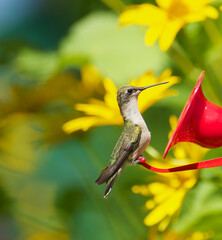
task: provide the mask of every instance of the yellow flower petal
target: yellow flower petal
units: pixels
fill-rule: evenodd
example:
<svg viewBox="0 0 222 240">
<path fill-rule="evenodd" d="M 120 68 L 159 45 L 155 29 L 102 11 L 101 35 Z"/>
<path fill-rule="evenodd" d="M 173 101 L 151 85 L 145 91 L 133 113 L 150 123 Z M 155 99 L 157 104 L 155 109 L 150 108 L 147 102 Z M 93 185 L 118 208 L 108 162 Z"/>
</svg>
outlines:
<svg viewBox="0 0 222 240">
<path fill-rule="evenodd" d="M 89 104 L 93 104 L 97 105 L 106 106 L 105 102 L 101 100 L 92 98 L 92 99 L 89 100 Z"/>
<path fill-rule="evenodd" d="M 100 117 L 107 119 L 113 119 L 114 116 L 116 116 L 115 112 L 106 105 L 101 106 L 103 105 L 91 104 L 76 104 L 75 107 L 76 110 L 84 112 L 86 114 L 95 116 Z M 120 115 L 119 117 L 121 117 Z"/>
<path fill-rule="evenodd" d="M 118 104 L 116 98 L 117 95 L 116 94 L 118 89 L 117 88 L 113 82 L 109 79 L 104 79 L 104 87 L 106 91 L 106 93 L 104 97 L 105 102 L 107 105 L 108 106 L 113 109 L 117 109 L 118 113 L 119 111 Z"/>
<path fill-rule="evenodd" d="M 176 116 L 172 115 L 171 115 L 169 119 L 170 126 L 172 131 L 174 131 L 175 130 L 177 125 L 178 119 Z M 170 134 L 169 137 L 170 139 Z"/>
<path fill-rule="evenodd" d="M 184 183 L 184 187 L 188 189 L 190 189 L 196 184 L 197 180 L 195 178 L 191 178 L 189 179 Z"/>
<path fill-rule="evenodd" d="M 217 19 L 219 16 L 219 14 L 217 10 L 215 10 L 217 9 L 211 6 L 207 6 L 203 9 L 203 14 L 204 12 L 205 16 L 213 19 Z"/>
<path fill-rule="evenodd" d="M 150 192 L 147 185 L 135 185 L 132 187 L 132 191 L 136 194 L 140 194 L 146 196 L 150 195 Z"/>
<path fill-rule="evenodd" d="M 69 134 L 70 133 L 80 130 L 86 131 L 91 127 L 97 125 L 99 120 L 97 117 L 80 117 L 82 118 L 77 118 L 70 121 L 69 121 L 62 126 L 64 127 L 62 127 L 65 132 Z"/>
<path fill-rule="evenodd" d="M 154 197 L 155 202 L 160 204 L 161 203 L 168 199 L 173 193 L 174 195 L 175 189 L 171 188 L 167 186 L 166 186 L 164 191 L 161 193 L 155 196 Z"/>
<path fill-rule="evenodd" d="M 174 149 L 174 155 L 176 158 L 177 159 L 184 160 L 182 159 L 187 159 L 187 155 L 185 150 L 183 146 L 179 145 L 175 148 Z"/>
<path fill-rule="evenodd" d="M 164 24 L 158 24 L 150 26 L 145 35 L 146 44 L 149 46 L 153 44 L 160 36 L 163 30 L 164 26 Z"/>
<path fill-rule="evenodd" d="M 185 20 L 187 23 L 198 22 L 205 20 L 206 18 L 205 14 L 202 12 L 200 15 L 200 13 L 198 14 L 194 13 L 188 14 L 185 18 Z"/>
<path fill-rule="evenodd" d="M 172 70 L 168 68 L 169 69 L 166 69 L 160 74 L 159 79 L 163 80 L 162 79 L 165 81 L 166 78 L 171 78 L 172 81 L 172 75 L 171 77 L 172 71 Z M 175 79 L 178 80 L 178 79 L 179 78 Z"/>
<path fill-rule="evenodd" d="M 153 182 L 155 183 L 152 183 L 148 185 L 148 190 L 149 188 L 150 193 L 155 195 L 163 192 L 168 190 L 168 186 L 166 184 L 157 182 Z"/>
<path fill-rule="evenodd" d="M 147 71 L 147 72 L 137 79 L 136 80 L 132 80 L 129 84 L 129 85 L 138 86 L 140 87 L 141 85 L 141 87 L 149 85 L 154 84 L 155 81 L 157 81 L 157 78 L 156 80 L 152 71 Z"/>
<path fill-rule="evenodd" d="M 28 240 L 53 240 L 57 239 L 62 240 L 66 240 L 70 239 L 70 237 L 68 233 L 64 232 L 60 232 L 54 231 L 55 232 L 45 231 L 47 232 L 42 232 L 36 233 L 32 235 L 25 239 Z"/>
<path fill-rule="evenodd" d="M 178 211 L 178 210 L 182 204 L 182 202 L 186 192 L 183 188 L 180 188 L 174 195 L 173 194 L 169 200 L 168 199 L 167 206 L 165 206 L 168 210 L 168 215 L 171 216 L 177 211 Z"/>
<path fill-rule="evenodd" d="M 169 7 L 172 3 L 174 0 L 156 0 L 157 5 L 162 8 L 166 8 L 164 9 L 168 8 L 169 8 Z"/>
<path fill-rule="evenodd" d="M 160 223 L 158 227 L 158 230 L 161 232 L 165 231 L 170 222 L 171 219 L 172 218 L 168 216 L 164 218 Z"/>
<path fill-rule="evenodd" d="M 183 25 L 184 24 L 180 21 L 170 21 L 165 28 L 161 36 L 160 35 L 159 45 L 161 50 L 164 51 L 168 50 L 170 46 L 171 46 L 177 34 L 182 27 Z"/>
<path fill-rule="evenodd" d="M 81 71 L 82 81 L 82 82 L 84 86 L 84 88 L 89 89 L 95 88 L 101 80 L 101 77 L 97 69 L 91 65 L 86 65 L 86 67 L 85 65 Z"/>
<path fill-rule="evenodd" d="M 167 212 L 165 207 L 162 203 L 162 205 L 159 205 L 154 209 L 146 216 L 144 220 L 144 224 L 148 226 L 152 226 L 156 224 L 162 220 L 167 216 Z"/>
<path fill-rule="evenodd" d="M 193 22 L 199 22 L 204 20 L 208 17 L 214 19 L 218 18 L 219 14 L 217 10 L 214 7 L 210 6 L 206 6 L 204 7 L 203 7 L 201 12 L 198 10 L 200 9 L 198 9 L 193 12 L 192 12 L 185 17 L 185 21 L 188 23 Z"/>
<path fill-rule="evenodd" d="M 64 131 L 69 134 L 76 131 L 83 130 L 81 131 L 86 131 L 90 128 L 94 126 L 112 125 L 118 125 L 122 123 L 119 123 L 119 119 L 105 119 L 93 116 L 88 116 L 86 117 L 82 117 L 71 120 L 64 124 L 62 128 L 63 128 Z"/>
<path fill-rule="evenodd" d="M 153 200 L 149 200 L 145 203 L 147 204 L 145 205 L 148 210 L 153 209 L 156 205 L 156 204 Z"/>
<path fill-rule="evenodd" d="M 194 0 L 182 0 L 186 2 L 188 2 L 186 3 L 190 6 L 194 5 L 192 6 L 196 6 L 200 7 L 205 6 L 205 5 L 210 3 L 216 0 L 195 0 L 195 5 L 193 1 Z"/>
<path fill-rule="evenodd" d="M 172 216 L 179 208 L 181 204 L 183 198 L 185 194 L 185 191 L 181 190 L 178 190 L 177 192 L 172 195 L 171 196 L 168 200 L 159 205 L 147 215 L 147 216 L 144 220 L 145 225 L 150 226 L 152 226 L 164 219 L 167 216 Z"/>
<path fill-rule="evenodd" d="M 154 23 L 158 23 L 165 20 L 166 18 L 166 13 L 159 8 L 151 4 L 140 4 L 142 5 L 137 5 L 128 7 L 124 12 L 120 14 L 119 21 L 120 25 L 138 24 L 143 25 L 149 25 Z"/>
</svg>

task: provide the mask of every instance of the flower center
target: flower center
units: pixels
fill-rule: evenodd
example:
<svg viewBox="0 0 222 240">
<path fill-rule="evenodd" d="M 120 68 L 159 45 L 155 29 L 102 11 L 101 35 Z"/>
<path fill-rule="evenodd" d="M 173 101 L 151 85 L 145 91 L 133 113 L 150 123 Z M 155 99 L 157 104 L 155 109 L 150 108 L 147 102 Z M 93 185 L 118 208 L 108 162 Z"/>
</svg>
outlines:
<svg viewBox="0 0 222 240">
<path fill-rule="evenodd" d="M 189 13 L 189 10 L 187 6 L 180 0 L 173 0 L 171 4 L 168 9 L 168 17 L 171 19 L 179 18 L 183 18 L 185 16 Z"/>
</svg>

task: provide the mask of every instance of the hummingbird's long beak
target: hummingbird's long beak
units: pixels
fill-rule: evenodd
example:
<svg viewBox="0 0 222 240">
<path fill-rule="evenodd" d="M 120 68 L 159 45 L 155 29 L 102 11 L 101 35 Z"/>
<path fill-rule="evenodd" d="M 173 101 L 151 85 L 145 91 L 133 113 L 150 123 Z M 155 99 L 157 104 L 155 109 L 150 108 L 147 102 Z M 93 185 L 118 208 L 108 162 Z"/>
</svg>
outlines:
<svg viewBox="0 0 222 240">
<path fill-rule="evenodd" d="M 146 89 L 149 88 L 160 85 L 165 84 L 170 82 L 161 82 L 163 83 L 159 83 L 152 85 L 141 88 L 141 92 L 142 91 Z"/>
</svg>

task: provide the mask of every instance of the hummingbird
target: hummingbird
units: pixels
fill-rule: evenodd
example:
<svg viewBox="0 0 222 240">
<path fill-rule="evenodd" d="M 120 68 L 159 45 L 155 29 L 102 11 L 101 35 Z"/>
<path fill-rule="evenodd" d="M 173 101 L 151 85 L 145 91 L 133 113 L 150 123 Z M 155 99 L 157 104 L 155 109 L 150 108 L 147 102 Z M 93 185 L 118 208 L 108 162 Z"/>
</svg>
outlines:
<svg viewBox="0 0 222 240">
<path fill-rule="evenodd" d="M 125 168 L 127 164 L 132 165 L 139 163 L 138 159 L 144 151 L 148 145 L 151 139 L 151 134 L 139 110 L 138 105 L 138 97 L 140 93 L 146 89 L 156 86 L 168 83 L 167 81 L 160 83 L 144 87 L 129 86 L 124 86 L 120 88 L 117 92 L 117 101 L 119 106 L 120 112 L 122 116 L 124 121 L 124 125 L 123 130 L 115 146 L 110 158 L 108 166 L 102 170 L 98 178 L 95 183 L 99 185 L 105 183 L 107 184 L 104 196 L 105 199 L 110 192 L 115 182 L 119 176 Z"/>
</svg>

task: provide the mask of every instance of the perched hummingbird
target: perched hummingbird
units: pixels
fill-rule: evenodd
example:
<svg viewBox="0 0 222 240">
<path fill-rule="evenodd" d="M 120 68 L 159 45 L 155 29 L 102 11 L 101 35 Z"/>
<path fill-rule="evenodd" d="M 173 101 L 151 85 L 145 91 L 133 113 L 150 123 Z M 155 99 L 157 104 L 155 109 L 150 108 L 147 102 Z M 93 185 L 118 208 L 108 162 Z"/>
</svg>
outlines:
<svg viewBox="0 0 222 240">
<path fill-rule="evenodd" d="M 117 92 L 117 99 L 121 114 L 123 118 L 124 122 L 124 127 L 120 137 L 112 153 L 108 166 L 104 169 L 103 169 L 95 183 L 99 185 L 107 182 L 107 186 L 105 191 L 104 198 L 106 198 L 110 192 L 114 183 L 118 177 L 124 169 L 127 163 L 135 164 L 138 163 L 138 159 L 144 151 L 151 139 L 151 135 L 145 122 L 139 110 L 137 101 L 139 95 L 142 91 L 151 87 L 168 83 L 169 82 L 164 82 L 156 84 L 145 87 L 124 86 L 120 88 Z"/>
</svg>

